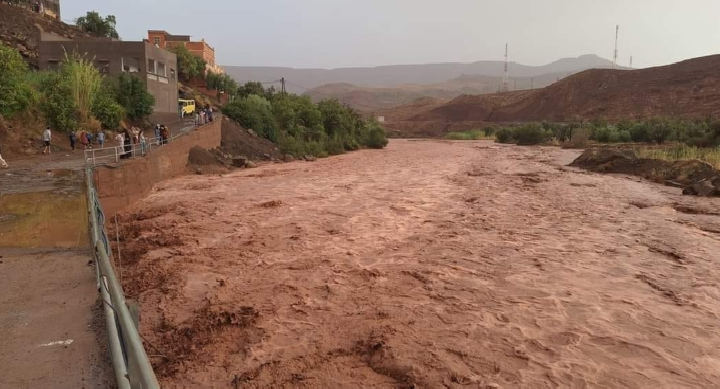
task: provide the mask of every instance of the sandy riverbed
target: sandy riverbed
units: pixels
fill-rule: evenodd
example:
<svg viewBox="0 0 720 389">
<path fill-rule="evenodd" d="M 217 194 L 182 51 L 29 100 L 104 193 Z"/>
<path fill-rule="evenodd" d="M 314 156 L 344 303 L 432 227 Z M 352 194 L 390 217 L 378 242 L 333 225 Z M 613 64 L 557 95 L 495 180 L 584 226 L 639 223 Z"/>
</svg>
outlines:
<svg viewBox="0 0 720 389">
<path fill-rule="evenodd" d="M 563 167 L 580 154 L 576 151 L 498 146 L 485 142 L 393 141 L 386 150 L 367 150 L 310 163 L 273 164 L 224 176 L 188 176 L 162 184 L 155 193 L 122 216 L 124 282 L 127 293 L 141 302 L 143 313 L 141 329 L 163 385 L 231 386 L 236 376 L 240 387 L 501 387 L 717 387 L 720 383 L 720 215 L 720 200 L 683 197 L 677 190 L 622 176 L 603 176 Z"/>
</svg>

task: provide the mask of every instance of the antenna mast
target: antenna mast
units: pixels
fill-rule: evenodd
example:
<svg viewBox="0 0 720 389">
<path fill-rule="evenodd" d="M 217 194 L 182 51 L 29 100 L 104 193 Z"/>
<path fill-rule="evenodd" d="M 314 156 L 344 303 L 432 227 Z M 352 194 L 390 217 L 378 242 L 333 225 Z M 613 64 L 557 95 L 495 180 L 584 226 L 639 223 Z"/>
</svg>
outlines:
<svg viewBox="0 0 720 389">
<path fill-rule="evenodd" d="M 613 65 L 613 69 L 616 69 L 617 67 L 618 51 L 618 45 L 619 29 L 619 25 L 616 25 L 616 32 L 615 47 Z"/>
<path fill-rule="evenodd" d="M 504 75 L 502 84 L 501 84 L 499 92 L 504 93 L 509 91 L 509 78 L 508 73 L 509 75 L 508 60 L 508 45 L 506 42 L 505 52 L 504 71 Z"/>
</svg>

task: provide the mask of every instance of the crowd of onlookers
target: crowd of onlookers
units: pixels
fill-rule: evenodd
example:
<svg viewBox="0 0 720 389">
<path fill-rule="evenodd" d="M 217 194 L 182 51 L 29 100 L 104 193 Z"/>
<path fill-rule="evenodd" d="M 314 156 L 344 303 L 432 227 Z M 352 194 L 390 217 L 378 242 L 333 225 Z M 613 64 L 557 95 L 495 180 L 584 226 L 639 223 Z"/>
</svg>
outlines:
<svg viewBox="0 0 720 389">
<path fill-rule="evenodd" d="M 195 126 L 201 126 L 213 122 L 214 118 L 214 112 L 212 107 L 208 103 L 204 108 L 199 111 L 196 111 L 195 116 Z"/>
<path fill-rule="evenodd" d="M 127 159 L 133 157 L 139 152 L 141 156 L 145 156 L 149 147 L 151 142 L 158 146 L 166 145 L 170 139 L 170 130 L 163 124 L 156 124 L 154 128 L 154 139 L 148 140 L 145 135 L 145 130 L 141 127 L 133 126 L 119 130 L 114 138 L 117 143 L 118 154 L 121 159 Z M 81 147 L 85 150 L 93 149 L 96 146 L 100 149 L 104 148 L 106 143 L 106 133 L 103 131 L 92 132 L 92 131 L 81 130 L 68 133 L 68 138 L 73 154 L 77 148 Z M 201 126 L 213 122 L 214 118 L 214 113 L 213 109 L 209 104 L 201 110 L 196 112 L 195 117 L 195 126 Z M 51 155 L 52 132 L 49 127 L 44 130 L 42 136 L 43 146 L 42 155 Z M 8 165 L 2 157 L 2 153 L 0 148 L 0 167 L 8 169 Z"/>
</svg>

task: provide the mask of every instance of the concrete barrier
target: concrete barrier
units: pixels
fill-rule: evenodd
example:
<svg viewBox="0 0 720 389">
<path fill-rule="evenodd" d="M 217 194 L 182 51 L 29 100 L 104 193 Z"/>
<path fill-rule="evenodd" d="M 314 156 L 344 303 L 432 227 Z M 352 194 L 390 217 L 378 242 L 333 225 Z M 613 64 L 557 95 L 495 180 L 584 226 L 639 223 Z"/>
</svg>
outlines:
<svg viewBox="0 0 720 389">
<path fill-rule="evenodd" d="M 104 166 L 95 168 L 95 185 L 105 213 L 109 216 L 121 211 L 137 201 L 147 196 L 155 185 L 163 181 L 186 174 L 189 151 L 196 146 L 208 149 L 219 147 L 221 140 L 221 120 L 217 120 L 209 124 L 194 130 L 166 145 L 158 148 L 154 148 L 147 156 L 123 161 L 119 167 L 110 167 Z"/>
</svg>

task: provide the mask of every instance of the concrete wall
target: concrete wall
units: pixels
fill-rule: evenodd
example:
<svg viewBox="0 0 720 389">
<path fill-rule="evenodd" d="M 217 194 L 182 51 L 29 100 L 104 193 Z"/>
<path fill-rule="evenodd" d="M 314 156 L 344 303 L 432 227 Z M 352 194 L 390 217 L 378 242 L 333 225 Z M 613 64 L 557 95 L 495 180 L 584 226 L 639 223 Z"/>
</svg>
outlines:
<svg viewBox="0 0 720 389">
<path fill-rule="evenodd" d="M 190 149 L 196 146 L 208 149 L 219 147 L 221 140 L 221 128 L 222 120 L 217 120 L 212 123 L 195 130 L 165 146 L 155 149 L 146 157 L 138 158 L 124 162 L 119 168 L 99 167 L 95 169 L 95 184 L 106 215 L 110 216 L 125 209 L 129 206 L 150 194 L 154 186 L 160 182 L 186 174 L 188 157 Z"/>
<path fill-rule="evenodd" d="M 178 71 L 177 58 L 175 54 L 150 44 L 146 44 L 145 49 L 146 67 L 149 59 L 162 62 L 165 66 L 165 71 L 164 73 L 157 69 L 157 74 L 148 74 L 146 82 L 148 90 L 156 99 L 155 108 L 155 112 L 159 114 L 173 114 L 177 117 L 179 111 L 178 106 L 178 86 L 177 81 Z"/>
</svg>

